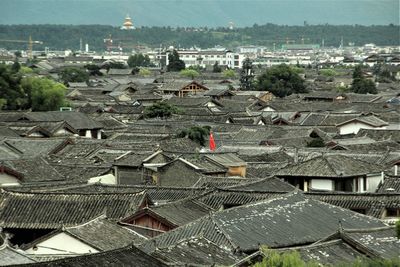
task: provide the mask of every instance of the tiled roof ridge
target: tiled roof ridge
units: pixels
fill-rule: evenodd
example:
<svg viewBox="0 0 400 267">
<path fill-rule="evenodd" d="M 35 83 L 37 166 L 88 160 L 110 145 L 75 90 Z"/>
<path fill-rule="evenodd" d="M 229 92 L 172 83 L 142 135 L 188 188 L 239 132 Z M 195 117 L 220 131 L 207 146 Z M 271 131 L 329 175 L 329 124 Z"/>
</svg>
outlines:
<svg viewBox="0 0 400 267">
<path fill-rule="evenodd" d="M 62 192 L 58 191 L 54 192 L 53 191 L 49 192 L 21 192 L 9 191 L 5 188 L 1 188 L 0 193 L 4 193 L 2 194 L 13 196 L 11 195 L 18 196 L 32 196 L 36 195 L 49 196 L 60 196 L 64 195 L 67 196 L 92 196 L 111 195 L 123 196 L 128 195 L 146 195 L 148 190 L 144 189 L 143 190 L 136 192 L 84 192 Z"/>
</svg>

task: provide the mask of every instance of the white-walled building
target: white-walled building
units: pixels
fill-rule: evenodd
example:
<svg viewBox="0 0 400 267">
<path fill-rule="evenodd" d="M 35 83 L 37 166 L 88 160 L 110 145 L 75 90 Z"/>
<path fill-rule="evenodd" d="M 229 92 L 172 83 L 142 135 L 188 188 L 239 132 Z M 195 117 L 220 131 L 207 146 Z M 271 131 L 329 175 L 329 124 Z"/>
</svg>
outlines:
<svg viewBox="0 0 400 267">
<path fill-rule="evenodd" d="M 204 68 L 208 66 L 213 66 L 217 62 L 221 66 L 226 66 L 229 68 L 242 68 L 242 63 L 246 57 L 244 54 L 236 53 L 229 50 L 214 49 L 204 50 L 198 50 L 194 49 L 192 50 L 178 50 L 179 58 L 185 62 L 186 67 L 195 66 L 200 66 Z M 165 59 L 167 65 L 169 64 L 167 55 Z"/>
</svg>

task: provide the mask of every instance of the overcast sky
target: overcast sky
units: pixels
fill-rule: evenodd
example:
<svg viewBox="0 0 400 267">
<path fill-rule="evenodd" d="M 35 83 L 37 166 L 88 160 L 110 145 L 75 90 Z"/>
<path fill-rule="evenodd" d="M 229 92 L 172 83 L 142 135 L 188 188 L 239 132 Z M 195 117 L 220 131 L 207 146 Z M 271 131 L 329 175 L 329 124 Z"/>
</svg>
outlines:
<svg viewBox="0 0 400 267">
<path fill-rule="evenodd" d="M 127 14 L 131 15 L 136 26 L 227 26 L 230 21 L 234 22 L 236 26 L 250 26 L 255 23 L 260 24 L 271 23 L 293 25 L 303 25 L 305 20 L 310 24 L 341 24 L 386 25 L 390 23 L 399 24 L 399 0 L 56 0 L 55 0 L 0 0 L 0 24 L 93 24 L 120 25 Z"/>
</svg>

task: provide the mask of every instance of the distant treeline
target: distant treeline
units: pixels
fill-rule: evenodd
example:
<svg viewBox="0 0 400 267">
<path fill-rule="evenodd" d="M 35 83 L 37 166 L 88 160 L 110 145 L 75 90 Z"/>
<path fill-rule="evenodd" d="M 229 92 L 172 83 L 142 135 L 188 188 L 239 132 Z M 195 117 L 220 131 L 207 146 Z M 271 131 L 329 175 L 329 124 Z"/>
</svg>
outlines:
<svg viewBox="0 0 400 267">
<path fill-rule="evenodd" d="M 0 48 L 27 50 L 27 44 L 7 42 L 1 40 L 28 40 L 31 35 L 33 40 L 43 41 L 43 45 L 35 45 L 33 50 L 41 50 L 48 46 L 51 50 L 62 50 L 67 49 L 78 50 L 80 46 L 80 38 L 84 46 L 87 42 L 92 50 L 100 51 L 105 50 L 104 39 L 112 37 L 114 46 L 122 45 L 127 52 L 138 45 L 146 45 L 151 47 L 172 46 L 184 48 L 196 47 L 207 48 L 219 45 L 229 48 L 251 44 L 272 47 L 274 43 L 277 49 L 284 43 L 311 44 L 317 44 L 338 47 L 342 39 L 345 46 L 352 43 L 356 46 L 372 43 L 379 45 L 400 45 L 400 26 L 396 25 L 367 26 L 355 25 L 320 25 L 292 26 L 267 24 L 265 25 L 255 25 L 251 27 L 239 28 L 231 30 L 227 28 L 204 28 L 200 29 L 188 28 L 154 27 L 144 27 L 134 30 L 121 30 L 117 27 L 101 25 L 0 25 Z"/>
</svg>

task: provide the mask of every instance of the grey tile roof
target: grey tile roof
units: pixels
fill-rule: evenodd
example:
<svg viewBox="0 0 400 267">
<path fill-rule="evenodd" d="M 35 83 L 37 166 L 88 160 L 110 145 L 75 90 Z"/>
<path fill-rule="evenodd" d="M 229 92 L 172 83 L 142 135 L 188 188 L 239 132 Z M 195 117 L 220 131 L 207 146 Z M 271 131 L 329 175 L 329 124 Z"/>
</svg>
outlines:
<svg viewBox="0 0 400 267">
<path fill-rule="evenodd" d="M 9 169 L 16 172 L 21 180 L 21 182 L 26 183 L 40 182 L 47 181 L 58 181 L 66 179 L 61 174 L 45 160 L 42 158 L 32 158 L 28 159 L 21 159 L 11 160 L 0 162 L 0 165 Z"/>
<path fill-rule="evenodd" d="M 211 266 L 226 266 L 234 263 L 241 258 L 236 256 L 231 252 L 220 247 L 216 244 L 204 238 L 200 237 L 196 237 L 181 241 L 177 244 L 163 248 L 158 247 L 154 252 L 150 253 L 151 255 L 172 265 L 178 266 L 182 265 Z"/>
<path fill-rule="evenodd" d="M 0 137 L 19 137 L 19 135 L 14 131 L 8 127 L 6 126 L 0 126 Z"/>
<path fill-rule="evenodd" d="M 339 126 L 344 125 L 348 123 L 355 122 L 360 122 L 369 125 L 373 127 L 378 127 L 387 126 L 388 124 L 388 123 L 375 116 L 361 116 L 350 120 L 339 123 L 336 125 Z"/>
<path fill-rule="evenodd" d="M 29 158 L 34 157 L 45 156 L 54 153 L 59 149 L 63 147 L 69 140 L 65 138 L 51 138 L 41 139 L 19 138 L 5 138 L 2 142 L 5 146 L 10 147 L 20 152 L 20 157 Z"/>
<path fill-rule="evenodd" d="M 271 191 L 267 192 L 263 191 L 258 191 L 254 192 L 245 189 L 243 190 L 232 188 L 234 189 L 224 188 L 220 188 L 215 190 L 210 191 L 196 197 L 197 200 L 211 207 L 216 210 L 222 209 L 226 207 L 230 207 L 239 206 L 262 200 L 282 195 L 287 192 L 275 192 Z"/>
<path fill-rule="evenodd" d="M 149 210 L 154 213 L 176 226 L 184 225 L 190 222 L 207 215 L 213 210 L 209 207 L 198 201 L 190 199 L 183 199 L 177 201 L 150 207 Z M 142 211 L 137 212 L 141 213 Z"/>
<path fill-rule="evenodd" d="M 113 266 L 118 267 L 123 266 L 144 267 L 142 266 L 153 267 L 163 267 L 167 265 L 161 261 L 145 253 L 139 249 L 133 246 L 128 246 L 126 247 L 109 251 L 81 256 L 75 257 L 71 257 L 57 260 L 53 261 L 36 263 L 30 266 L 40 266 L 45 267 L 56 266 L 60 267 L 65 266 L 87 267 L 104 266 Z"/>
<path fill-rule="evenodd" d="M 400 193 L 400 177 L 398 176 L 388 176 L 386 175 L 383 181 L 378 187 L 376 192 L 381 193 L 388 193 L 393 192 Z"/>
<path fill-rule="evenodd" d="M 245 191 L 266 192 L 289 192 L 295 190 L 295 187 L 294 187 L 288 183 L 287 183 L 276 177 L 273 176 L 261 179 L 256 179 L 255 181 L 251 181 L 252 179 L 246 183 L 242 183 L 242 184 L 226 187 L 226 189 L 235 190 Z"/>
<path fill-rule="evenodd" d="M 381 222 L 374 218 L 363 215 L 309 198 L 298 192 L 288 194 L 242 206 L 221 211 L 195 221 L 151 239 L 143 244 L 142 248 L 149 249 L 154 242 L 161 247 L 173 245 L 181 240 L 201 234 L 206 238 L 220 246 L 250 252 L 258 250 L 260 244 L 264 244 L 271 248 L 291 246 L 315 242 L 336 231 L 341 221 L 342 226 L 349 229 L 354 228 L 365 229 L 386 226 Z"/>
<path fill-rule="evenodd" d="M 56 111 L 52 111 L 50 112 L 29 112 L 24 114 L 23 117 L 31 121 L 40 121 L 44 122 L 45 121 L 50 122 L 61 121 L 65 121 L 69 123 L 73 128 L 78 130 L 85 129 L 99 129 L 103 127 L 100 123 L 95 121 L 89 117 L 85 114 L 80 112 L 68 111 L 64 112 Z"/>
<path fill-rule="evenodd" d="M 335 265 L 339 263 L 345 264 L 346 263 L 352 263 L 359 259 L 366 258 L 365 254 L 357 250 L 342 240 L 334 240 L 323 242 L 318 242 L 312 245 L 276 250 L 282 252 L 288 252 L 297 251 L 302 259 L 307 262 L 310 261 L 318 262 L 320 264 L 327 266 Z"/>
<path fill-rule="evenodd" d="M 234 153 L 211 153 L 205 155 L 206 158 L 223 166 L 226 167 L 246 166 L 247 164 L 246 162 L 241 159 Z"/>
<path fill-rule="evenodd" d="M 3 245 L 0 245 L 0 266 L 4 266 L 15 265 L 32 263 L 37 262 L 21 251 L 12 248 L 5 244 L 1 244 Z"/>
<path fill-rule="evenodd" d="M 48 185 L 44 188 L 37 186 L 38 187 L 30 186 L 24 186 L 16 188 L 8 189 L 17 192 L 23 192 L 27 191 L 34 192 L 54 192 L 80 194 L 88 194 L 105 193 L 109 194 L 128 193 L 137 193 L 145 190 L 148 195 L 153 202 L 165 203 L 167 202 L 174 201 L 201 194 L 205 192 L 206 188 L 167 187 L 157 186 L 135 185 L 114 185 L 78 183 L 79 184 L 58 184 Z"/>
<path fill-rule="evenodd" d="M 63 226 L 71 226 L 78 225 L 95 218 L 105 213 L 109 219 L 118 219 L 124 217 L 131 212 L 135 212 L 146 199 L 146 192 L 118 194 L 109 194 L 105 193 L 101 194 L 84 194 L 62 193 L 23 193 L 2 191 L 0 195 L 0 226 L 10 228 L 50 229 L 55 229 Z"/>
<path fill-rule="evenodd" d="M 238 177 L 226 177 L 206 176 L 202 176 L 193 186 L 193 187 L 212 188 L 221 188 L 231 186 L 250 182 L 248 178 Z"/>
<path fill-rule="evenodd" d="M 128 229 L 118 225 L 114 222 L 109 221 L 106 219 L 100 217 L 89 222 L 77 226 L 65 228 L 63 231 L 69 233 L 69 234 L 102 251 L 110 250 L 127 246 L 133 244 L 138 245 L 146 239 L 144 237 Z"/>
<path fill-rule="evenodd" d="M 353 210 L 364 211 L 366 215 L 371 216 L 377 218 L 384 219 L 384 213 L 386 208 L 392 208 L 396 209 L 400 208 L 400 194 L 396 193 L 362 193 L 328 192 L 306 192 L 307 197 L 321 201 L 344 208 Z"/>
<path fill-rule="evenodd" d="M 377 228 L 379 229 L 363 230 L 345 230 L 342 234 L 343 238 L 347 239 L 350 244 L 356 245 L 361 247 L 360 250 L 364 250 L 375 256 L 382 258 L 389 259 L 400 258 L 400 241 L 396 235 L 396 230 L 393 228 Z"/>
<path fill-rule="evenodd" d="M 366 175 L 366 174 L 379 172 L 383 170 L 382 166 L 373 164 L 346 156 L 342 155 L 325 155 L 317 157 L 311 159 L 300 163 L 288 166 L 284 168 L 277 172 L 277 175 L 282 176 L 292 176 L 323 177 L 329 177 L 336 178 L 358 176 Z"/>
<path fill-rule="evenodd" d="M 363 136 L 371 138 L 378 141 L 383 140 L 392 140 L 396 142 L 400 143 L 400 131 L 398 130 L 386 130 L 382 129 L 378 130 L 372 129 L 360 129 L 356 136 L 359 137 L 363 137 Z"/>
<path fill-rule="evenodd" d="M 213 101 L 210 97 L 171 97 L 171 98 L 165 101 L 166 102 L 169 104 L 177 106 L 185 107 L 185 111 L 186 111 L 186 107 L 201 107 L 205 106 L 208 102 Z"/>
</svg>

